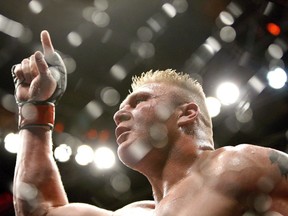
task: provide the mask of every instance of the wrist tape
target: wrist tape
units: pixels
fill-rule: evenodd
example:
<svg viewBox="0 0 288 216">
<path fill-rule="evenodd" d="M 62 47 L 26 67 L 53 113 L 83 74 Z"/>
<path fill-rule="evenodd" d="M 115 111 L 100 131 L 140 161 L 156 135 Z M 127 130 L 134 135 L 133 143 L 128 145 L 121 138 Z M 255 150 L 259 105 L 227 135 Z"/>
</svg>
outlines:
<svg viewBox="0 0 288 216">
<path fill-rule="evenodd" d="M 54 126 L 55 116 L 55 105 L 52 103 L 47 102 L 43 103 L 27 102 L 28 103 L 19 104 L 19 117 L 18 124 L 19 130 L 28 128 L 32 127 L 47 126 L 52 130 Z"/>
</svg>

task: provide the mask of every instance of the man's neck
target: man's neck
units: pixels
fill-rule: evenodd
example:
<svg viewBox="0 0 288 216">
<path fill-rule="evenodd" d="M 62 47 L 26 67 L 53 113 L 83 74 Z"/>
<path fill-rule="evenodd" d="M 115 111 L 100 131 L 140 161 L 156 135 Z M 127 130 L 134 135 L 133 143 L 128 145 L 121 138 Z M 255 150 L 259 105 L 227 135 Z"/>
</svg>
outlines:
<svg viewBox="0 0 288 216">
<path fill-rule="evenodd" d="M 148 179 L 151 185 L 152 185 L 153 195 L 156 203 L 160 202 L 171 190 L 175 186 L 181 181 L 186 178 L 193 169 L 196 161 L 199 157 L 203 150 L 198 149 L 197 144 L 191 143 L 191 139 L 187 139 L 175 144 L 169 151 L 164 154 L 165 156 L 155 161 L 154 158 L 147 158 L 147 161 L 152 161 L 153 165 L 146 166 L 147 168 L 142 172 Z"/>
</svg>

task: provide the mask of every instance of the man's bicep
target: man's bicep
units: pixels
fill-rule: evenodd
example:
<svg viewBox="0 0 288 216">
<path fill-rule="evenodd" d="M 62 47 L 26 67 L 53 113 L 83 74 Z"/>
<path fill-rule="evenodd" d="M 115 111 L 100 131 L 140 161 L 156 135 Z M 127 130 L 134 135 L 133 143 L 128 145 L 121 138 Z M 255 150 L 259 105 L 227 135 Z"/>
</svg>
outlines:
<svg viewBox="0 0 288 216">
<path fill-rule="evenodd" d="M 111 211 L 99 208 L 98 207 L 87 204 L 81 203 L 72 203 L 64 206 L 58 207 L 57 207 L 50 209 L 47 215 L 48 216 L 112 216 L 113 214 L 113 212 Z"/>
</svg>

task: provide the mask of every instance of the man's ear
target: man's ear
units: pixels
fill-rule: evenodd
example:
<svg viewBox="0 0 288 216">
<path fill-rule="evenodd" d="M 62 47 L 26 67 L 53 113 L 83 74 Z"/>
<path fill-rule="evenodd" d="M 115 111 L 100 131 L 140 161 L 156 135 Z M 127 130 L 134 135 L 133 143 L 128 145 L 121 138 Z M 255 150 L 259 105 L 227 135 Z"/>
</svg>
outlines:
<svg viewBox="0 0 288 216">
<path fill-rule="evenodd" d="M 184 127 L 190 125 L 194 122 L 197 117 L 199 113 L 199 110 L 198 105 L 193 102 L 188 102 L 190 103 L 186 103 L 180 106 L 182 106 L 182 107 L 180 115 L 179 115 L 177 123 L 179 127 Z"/>
</svg>

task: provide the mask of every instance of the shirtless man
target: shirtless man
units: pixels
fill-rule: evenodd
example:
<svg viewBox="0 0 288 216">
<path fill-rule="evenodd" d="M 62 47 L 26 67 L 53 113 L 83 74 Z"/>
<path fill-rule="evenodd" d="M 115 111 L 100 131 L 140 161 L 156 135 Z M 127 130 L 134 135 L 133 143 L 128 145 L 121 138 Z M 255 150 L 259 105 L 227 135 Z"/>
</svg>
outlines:
<svg viewBox="0 0 288 216">
<path fill-rule="evenodd" d="M 86 204 L 74 203 L 69 203 L 63 187 L 57 167 L 52 155 L 52 132 L 54 120 L 54 104 L 65 91 L 66 83 L 65 67 L 60 57 L 55 53 L 48 32 L 44 30 L 41 34 L 44 56 L 38 51 L 29 58 L 25 59 L 14 67 L 12 72 L 16 87 L 15 95 L 19 108 L 19 125 L 21 140 L 21 148 L 18 154 L 15 172 L 14 191 L 15 211 L 18 216 L 64 216 L 176 216 L 250 216 L 254 215 L 275 216 L 288 216 L 288 159 L 287 155 L 279 151 L 268 148 L 244 144 L 233 147 L 226 147 L 215 150 L 213 145 L 211 120 L 208 114 L 205 104 L 205 97 L 201 86 L 186 75 L 171 70 L 150 72 L 133 79 L 132 91 L 122 103 L 114 116 L 116 127 L 115 133 L 118 145 L 118 156 L 125 165 L 145 175 L 151 184 L 153 191 L 154 201 L 144 201 L 132 203 L 114 212 Z"/>
</svg>

